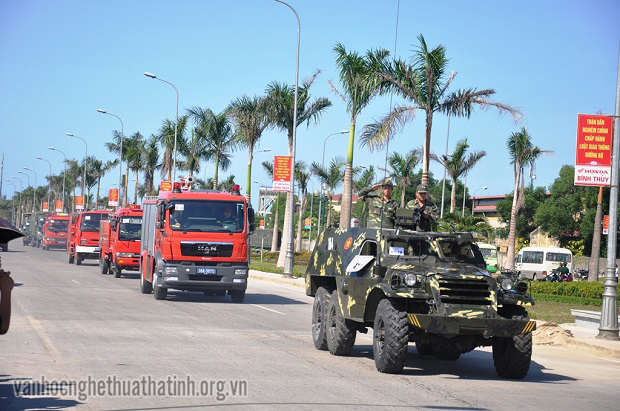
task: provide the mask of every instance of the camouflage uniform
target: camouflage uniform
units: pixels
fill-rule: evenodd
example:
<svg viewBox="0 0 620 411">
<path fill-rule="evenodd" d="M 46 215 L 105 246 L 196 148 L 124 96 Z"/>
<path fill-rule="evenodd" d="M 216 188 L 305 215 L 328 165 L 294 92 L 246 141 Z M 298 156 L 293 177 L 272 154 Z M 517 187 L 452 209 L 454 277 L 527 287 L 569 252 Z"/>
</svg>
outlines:
<svg viewBox="0 0 620 411">
<path fill-rule="evenodd" d="M 425 208 L 424 212 L 428 213 L 429 218 L 425 218 L 421 215 L 416 231 L 432 231 L 432 226 L 435 222 L 437 218 L 438 210 L 436 205 L 431 201 L 427 199 Z M 408 201 L 405 207 L 407 209 L 414 210 L 418 210 L 422 207 L 420 205 L 415 203 L 415 199 Z"/>
<path fill-rule="evenodd" d="M 398 204 L 392 199 L 386 202 L 382 198 L 383 194 L 381 189 L 374 192 L 370 186 L 359 191 L 359 198 L 367 204 L 369 211 L 367 226 L 367 228 L 394 228 L 395 218 L 395 212 Z M 383 224 L 381 224 L 381 211 L 383 207 Z"/>
</svg>

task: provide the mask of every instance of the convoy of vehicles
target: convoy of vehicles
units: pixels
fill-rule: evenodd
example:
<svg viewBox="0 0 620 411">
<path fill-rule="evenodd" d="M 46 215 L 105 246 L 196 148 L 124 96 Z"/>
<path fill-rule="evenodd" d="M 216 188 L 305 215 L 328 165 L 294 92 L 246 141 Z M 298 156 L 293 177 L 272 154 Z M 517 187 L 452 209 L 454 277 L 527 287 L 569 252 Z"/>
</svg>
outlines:
<svg viewBox="0 0 620 411">
<path fill-rule="evenodd" d="M 26 221 L 24 229 L 23 245 L 30 245 L 33 247 L 41 247 L 42 243 L 43 233 L 43 226 L 45 222 L 46 218 L 50 213 L 46 212 L 35 212 L 33 213 L 25 214 Z"/>
<path fill-rule="evenodd" d="M 99 261 L 100 270 L 102 274 L 113 273 L 117 279 L 122 275 L 122 270 L 139 270 L 140 244 L 142 221 L 142 209 L 137 205 L 129 205 L 123 208 L 120 208 L 106 220 L 101 220 L 100 235 L 100 240 L 99 242 L 101 250 Z"/>
<path fill-rule="evenodd" d="M 84 211 L 72 217 L 72 222 L 70 226 L 70 239 L 68 243 L 67 250 L 68 262 L 71 264 L 75 262 L 78 266 L 86 259 L 90 259 L 99 260 L 100 254 L 99 236 L 100 226 L 100 221 L 108 219 L 109 211 Z"/>
<path fill-rule="evenodd" d="M 207 295 L 224 295 L 229 294 L 234 302 L 239 303 L 243 302 L 247 287 L 249 256 L 248 235 L 254 231 L 254 211 L 243 196 L 239 194 L 239 186 L 235 186 L 232 193 L 213 191 L 181 191 L 181 183 L 174 183 L 173 191 L 161 191 L 158 197 L 146 199 L 143 204 L 140 263 L 141 293 L 152 293 L 157 300 L 166 299 L 168 290 L 173 289 L 203 292 Z"/>
<path fill-rule="evenodd" d="M 441 360 L 453 361 L 479 346 L 492 346 L 495 369 L 504 378 L 524 378 L 529 369 L 532 351 L 532 332 L 537 324 L 528 318 L 526 307 L 535 303 L 527 293 L 527 284 L 510 277 L 493 278 L 486 270 L 486 265 L 479 248 L 470 233 L 439 233 L 414 231 L 409 223 L 416 220 L 415 210 L 397 210 L 397 229 L 326 229 L 320 234 L 306 270 L 306 294 L 314 297 L 312 316 L 312 334 L 315 347 L 320 350 L 329 350 L 332 355 L 346 356 L 352 352 L 357 331 L 364 333 L 373 327 L 373 351 L 376 368 L 382 373 L 401 373 L 406 359 L 408 342 L 415 342 L 418 352 L 423 355 L 433 355 Z"/>
<path fill-rule="evenodd" d="M 524 247 L 519 252 L 516 258 L 515 265 L 515 270 L 521 278 L 536 280 L 544 280 L 548 274 L 559 267 L 561 263 L 566 262 L 570 273 L 572 270 L 572 252 L 566 248 L 548 247 Z"/>
<path fill-rule="evenodd" d="M 67 241 L 69 229 L 70 217 L 68 214 L 60 213 L 62 214 L 54 214 L 47 217 L 43 225 L 41 247 L 44 250 L 48 250 L 56 248 L 65 250 L 67 245 Z"/>
</svg>

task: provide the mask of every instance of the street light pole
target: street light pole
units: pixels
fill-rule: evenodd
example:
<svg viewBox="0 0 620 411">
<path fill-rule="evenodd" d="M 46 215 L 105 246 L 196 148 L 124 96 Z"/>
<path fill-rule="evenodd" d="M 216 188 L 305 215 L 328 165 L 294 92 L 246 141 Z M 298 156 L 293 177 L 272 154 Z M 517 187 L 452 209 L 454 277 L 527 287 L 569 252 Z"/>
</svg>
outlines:
<svg viewBox="0 0 620 411">
<path fill-rule="evenodd" d="M 51 179 L 52 171 L 51 163 L 47 160 L 44 159 L 40 157 L 36 157 L 36 159 L 47 162 L 49 166 L 50 172 L 48 178 L 48 211 L 49 213 L 51 208 L 50 201 L 50 183 L 49 179 Z"/>
<path fill-rule="evenodd" d="M 36 172 L 26 167 L 23 167 L 24 170 L 27 170 L 33 172 L 34 176 L 33 196 L 33 213 L 36 209 L 36 181 L 37 177 Z"/>
<path fill-rule="evenodd" d="M 334 135 L 343 134 L 347 134 L 351 131 L 349 130 L 342 130 L 340 131 L 329 135 L 324 139 L 324 143 L 322 157 L 322 161 L 321 166 L 323 170 L 324 168 L 324 161 L 326 145 L 326 142 L 328 138 Z M 322 204 L 323 196 L 322 194 L 319 198 L 319 219 L 317 227 L 317 236 L 320 231 L 322 220 L 321 221 L 321 216 Z M 323 186 L 323 190 L 327 189 Z"/>
<path fill-rule="evenodd" d="M 86 148 L 84 161 L 83 178 L 82 190 L 83 204 L 85 210 L 86 208 L 85 187 L 85 176 L 88 148 L 87 150 L 87 145 L 86 141 L 82 137 L 76 136 L 72 133 L 66 133 L 67 136 L 78 138 L 84 142 Z"/>
<path fill-rule="evenodd" d="M 472 212 L 471 214 L 473 217 L 474 213 L 474 203 L 477 191 L 481 190 L 487 190 L 488 186 L 484 186 L 475 190 L 474 195 L 472 198 Z"/>
<path fill-rule="evenodd" d="M 21 180 L 15 176 L 11 176 L 12 179 L 14 179 L 20 183 L 20 201 L 18 217 L 19 223 L 19 227 L 20 229 L 23 222 L 23 208 L 21 198 L 21 194 L 23 191 L 23 184 Z"/>
<path fill-rule="evenodd" d="M 300 19 L 295 9 L 287 3 L 281 0 L 274 0 L 290 8 L 295 15 L 297 22 L 297 42 L 296 63 L 295 86 L 293 118 L 292 152 L 291 179 L 290 188 L 289 211 L 289 217 L 287 230 L 289 234 L 284 270 L 284 277 L 292 277 L 294 261 L 294 226 L 293 222 L 294 206 L 294 193 L 295 171 L 296 132 L 297 125 L 298 95 L 299 60 L 300 48 Z"/>
<path fill-rule="evenodd" d="M 119 152 L 119 173 L 118 186 L 120 191 L 122 177 L 122 173 L 123 151 L 124 127 L 122 119 L 118 116 L 114 114 L 110 113 L 103 109 L 97 109 L 97 112 L 115 117 L 120 121 L 121 125 L 120 149 Z M 120 209 L 122 201 L 119 201 L 118 206 Z M 125 201 L 126 199 L 126 189 L 125 191 Z"/>
<path fill-rule="evenodd" d="M 168 84 L 172 86 L 176 93 L 176 111 L 175 134 L 174 140 L 173 161 L 173 181 L 176 181 L 176 161 L 177 141 L 178 117 L 179 95 L 177 88 L 170 82 L 166 80 L 159 78 L 153 73 L 145 72 L 144 75 L 150 78 L 159 80 Z"/>
<path fill-rule="evenodd" d="M 48 147 L 49 150 L 60 152 L 63 156 L 65 160 L 64 163 L 63 181 L 62 196 L 62 208 L 64 212 L 65 208 L 66 210 L 64 198 L 65 200 L 65 190 L 66 172 L 66 168 L 67 160 L 66 156 L 64 152 L 53 147 Z"/>
</svg>

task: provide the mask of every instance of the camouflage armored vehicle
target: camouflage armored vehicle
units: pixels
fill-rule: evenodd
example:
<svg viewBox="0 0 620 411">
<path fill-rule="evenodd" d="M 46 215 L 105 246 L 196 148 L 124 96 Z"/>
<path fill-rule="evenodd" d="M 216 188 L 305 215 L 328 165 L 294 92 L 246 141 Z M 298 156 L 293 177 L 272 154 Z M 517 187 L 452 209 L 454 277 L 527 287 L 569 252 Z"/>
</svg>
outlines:
<svg viewBox="0 0 620 411">
<path fill-rule="evenodd" d="M 414 341 L 420 355 L 433 355 L 442 360 L 457 360 L 461 355 L 481 346 L 492 346 L 495 369 L 501 377 L 519 379 L 525 377 L 529 369 L 532 350 L 532 332 L 537 324 L 529 319 L 525 307 L 535 303 L 527 293 L 527 285 L 505 276 L 495 279 L 487 272 L 484 258 L 470 233 L 419 232 L 407 229 L 326 229 L 319 237 L 306 271 L 306 294 L 314 297 L 312 317 L 312 334 L 315 347 L 320 350 L 328 350 L 334 355 L 349 355 L 353 349 L 357 331 L 366 333 L 368 328 L 373 328 L 373 350 L 376 367 L 382 373 L 400 373 L 407 357 L 408 343 Z M 410 211 L 398 210 L 397 217 L 400 227 L 412 228 Z"/>
</svg>

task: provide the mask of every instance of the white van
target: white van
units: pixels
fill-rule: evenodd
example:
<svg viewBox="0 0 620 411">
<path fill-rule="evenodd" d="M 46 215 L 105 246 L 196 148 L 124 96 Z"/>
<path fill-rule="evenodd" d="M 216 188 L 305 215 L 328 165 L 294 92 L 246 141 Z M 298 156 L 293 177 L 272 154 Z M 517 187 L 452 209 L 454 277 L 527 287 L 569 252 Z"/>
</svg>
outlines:
<svg viewBox="0 0 620 411">
<path fill-rule="evenodd" d="M 525 247 L 520 250 L 516 259 L 515 268 L 519 277 L 536 280 L 544 280 L 547 274 L 559 267 L 561 263 L 566 262 L 570 273 L 572 270 L 572 253 L 569 249 L 553 247 Z"/>
</svg>

